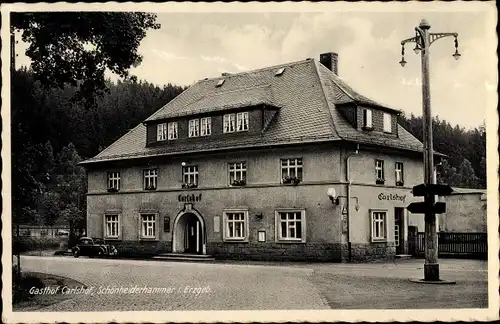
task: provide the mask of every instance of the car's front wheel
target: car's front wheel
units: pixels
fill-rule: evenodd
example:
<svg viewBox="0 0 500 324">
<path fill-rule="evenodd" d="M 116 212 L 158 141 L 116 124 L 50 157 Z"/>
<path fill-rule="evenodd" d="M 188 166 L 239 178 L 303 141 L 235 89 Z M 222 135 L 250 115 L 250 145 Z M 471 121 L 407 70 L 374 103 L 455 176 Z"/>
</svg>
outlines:
<svg viewBox="0 0 500 324">
<path fill-rule="evenodd" d="M 97 257 L 102 258 L 104 254 L 103 250 L 99 250 L 97 253 Z"/>
</svg>

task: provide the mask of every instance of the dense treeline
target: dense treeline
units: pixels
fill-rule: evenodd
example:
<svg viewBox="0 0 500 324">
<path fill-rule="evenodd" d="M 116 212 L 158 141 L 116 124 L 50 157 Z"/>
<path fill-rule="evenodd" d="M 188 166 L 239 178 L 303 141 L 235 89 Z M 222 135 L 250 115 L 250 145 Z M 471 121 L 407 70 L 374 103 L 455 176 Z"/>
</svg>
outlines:
<svg viewBox="0 0 500 324">
<path fill-rule="evenodd" d="M 82 160 L 95 155 L 183 91 L 182 87 L 169 84 L 162 88 L 146 82 L 130 80 L 115 83 L 107 81 L 108 92 L 104 96 L 96 98 L 96 106 L 90 107 L 74 100 L 77 86 L 66 86 L 62 89 L 42 87 L 30 71 L 23 69 L 13 72 L 11 89 L 12 111 L 11 117 L 12 133 L 12 189 L 14 222 L 24 222 L 52 224 L 63 222 L 78 226 L 84 220 L 85 210 L 86 175 L 84 169 L 76 164 Z M 450 158 L 439 167 L 439 180 L 455 186 L 477 188 L 486 186 L 486 138 L 484 124 L 471 130 L 451 126 L 448 122 L 434 118 L 434 148 Z M 400 124 L 422 141 L 422 118 L 413 116 L 407 117 L 401 115 Z"/>
<path fill-rule="evenodd" d="M 433 140 L 434 150 L 447 156 L 441 165 L 437 165 L 438 177 L 438 182 L 447 183 L 453 186 L 468 188 L 486 188 L 486 127 L 484 122 L 479 127 L 468 130 L 458 126 L 453 126 L 445 120 L 440 120 L 439 117 L 433 117 Z M 423 121 L 422 117 L 416 117 L 412 114 L 410 117 L 400 116 L 400 124 L 412 134 L 420 140 L 423 141 Z"/>
<path fill-rule="evenodd" d="M 22 69 L 12 73 L 11 100 L 12 176 L 13 220 L 18 223 L 43 223 L 50 225 L 60 222 L 70 222 L 70 225 L 79 226 L 84 219 L 85 209 L 86 176 L 83 168 L 77 165 L 81 160 L 95 155 L 183 91 L 182 87 L 169 84 L 162 88 L 146 82 L 130 80 L 116 82 L 107 81 L 108 90 L 105 95 L 96 97 L 96 105 L 90 107 L 83 102 L 74 100 L 78 86 L 66 86 L 62 89 L 43 87 L 28 70 Z"/>
</svg>

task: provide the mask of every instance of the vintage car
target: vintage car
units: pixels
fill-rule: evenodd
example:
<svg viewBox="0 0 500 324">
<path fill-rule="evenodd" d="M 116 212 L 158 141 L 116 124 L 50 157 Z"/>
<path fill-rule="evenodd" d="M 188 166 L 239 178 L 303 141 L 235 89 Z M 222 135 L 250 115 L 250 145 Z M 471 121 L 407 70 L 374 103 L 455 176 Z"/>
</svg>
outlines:
<svg viewBox="0 0 500 324">
<path fill-rule="evenodd" d="M 72 252 L 74 257 L 77 258 L 80 256 L 98 257 L 111 256 L 116 256 L 118 253 L 117 249 L 112 245 L 108 244 L 103 240 L 98 238 L 82 237 L 79 240 L 79 241 L 75 247 L 73 247 Z"/>
</svg>

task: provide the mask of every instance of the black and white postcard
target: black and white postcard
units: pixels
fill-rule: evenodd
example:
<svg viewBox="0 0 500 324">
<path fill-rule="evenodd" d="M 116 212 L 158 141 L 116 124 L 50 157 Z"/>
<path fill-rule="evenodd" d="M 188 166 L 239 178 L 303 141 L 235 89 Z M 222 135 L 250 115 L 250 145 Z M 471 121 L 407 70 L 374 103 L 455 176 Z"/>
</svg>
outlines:
<svg viewBox="0 0 500 324">
<path fill-rule="evenodd" d="M 194 322 L 449 321 L 498 320 L 498 211 L 497 12 L 494 2 L 414 2 L 374 3 L 354 2 L 286 3 L 110 3 L 2 4 L 2 157 L 3 321 L 7 323 L 78 322 Z"/>
</svg>

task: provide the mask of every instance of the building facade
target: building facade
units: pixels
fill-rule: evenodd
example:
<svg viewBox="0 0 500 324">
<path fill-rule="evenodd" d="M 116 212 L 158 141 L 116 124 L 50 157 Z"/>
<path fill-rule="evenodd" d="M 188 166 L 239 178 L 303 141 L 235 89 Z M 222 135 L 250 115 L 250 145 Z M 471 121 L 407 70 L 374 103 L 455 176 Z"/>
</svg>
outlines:
<svg viewBox="0 0 500 324">
<path fill-rule="evenodd" d="M 448 233 L 487 233 L 487 198 L 485 189 L 453 188 L 453 192 L 450 196 L 439 197 L 439 200 L 446 203 L 446 212 L 437 216 L 437 227 L 439 232 Z M 425 224 L 423 218 L 416 215 L 411 215 L 409 222 L 409 226 L 416 226 L 419 232 L 425 232 Z"/>
<path fill-rule="evenodd" d="M 409 216 L 405 208 L 412 202 L 411 187 L 423 182 L 422 144 L 397 123 L 399 111 L 378 103 L 357 93 L 338 77 L 336 53 L 324 53 L 318 61 L 311 59 L 238 74 L 224 74 L 220 77 L 199 81 L 95 157 L 83 162 L 88 172 L 87 219 L 88 235 L 108 239 L 123 253 L 162 254 L 169 253 L 208 254 L 219 258 L 277 260 L 358 261 L 391 257 L 407 253 Z"/>
</svg>

